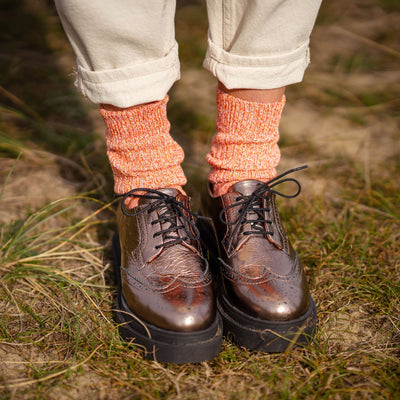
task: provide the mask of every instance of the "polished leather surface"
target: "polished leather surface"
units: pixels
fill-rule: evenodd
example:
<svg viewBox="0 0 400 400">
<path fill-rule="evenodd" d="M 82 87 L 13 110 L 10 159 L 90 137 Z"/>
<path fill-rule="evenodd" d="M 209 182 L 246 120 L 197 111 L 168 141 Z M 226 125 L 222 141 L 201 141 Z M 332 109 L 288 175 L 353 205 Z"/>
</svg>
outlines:
<svg viewBox="0 0 400 400">
<path fill-rule="evenodd" d="M 128 305 L 135 315 L 160 328 L 176 331 L 189 332 L 207 328 L 215 318 L 215 302 L 207 262 L 202 255 L 199 241 L 195 239 L 196 233 L 187 220 L 176 212 L 176 206 L 162 202 L 152 208 L 155 200 L 142 198 L 136 208 L 129 210 L 118 207 L 117 221 L 121 248 L 121 278 L 123 294 Z M 162 189 L 161 192 L 170 196 L 190 209 L 189 199 L 174 189 Z M 193 217 L 182 208 L 180 208 L 186 218 L 193 221 Z"/>
<path fill-rule="evenodd" d="M 270 191 L 264 192 L 263 197 L 256 199 L 256 203 L 246 214 L 243 223 L 236 223 L 244 205 L 239 203 L 251 194 L 264 183 L 252 180 L 247 180 L 235 184 L 228 193 L 214 200 L 214 207 L 215 211 L 213 217 L 220 243 L 223 287 L 226 295 L 234 305 L 243 311 L 258 318 L 275 321 L 285 321 L 294 319 L 302 315 L 307 311 L 309 304 L 309 291 L 301 263 L 291 245 L 281 224 L 276 204 L 276 195 Z M 221 222 L 219 215 L 222 211 L 222 220 L 228 224 Z"/>
</svg>

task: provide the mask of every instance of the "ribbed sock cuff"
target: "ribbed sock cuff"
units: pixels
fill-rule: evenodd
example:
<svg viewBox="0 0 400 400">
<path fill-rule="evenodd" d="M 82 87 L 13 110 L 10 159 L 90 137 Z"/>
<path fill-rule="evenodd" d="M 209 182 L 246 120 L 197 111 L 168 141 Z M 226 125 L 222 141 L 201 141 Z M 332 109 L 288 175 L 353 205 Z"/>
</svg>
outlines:
<svg viewBox="0 0 400 400">
<path fill-rule="evenodd" d="M 285 95 L 279 101 L 272 103 L 262 103 L 246 101 L 228 94 L 218 89 L 217 94 L 217 120 L 216 125 L 217 133 L 213 136 L 211 151 L 206 157 L 211 169 L 208 178 L 213 187 L 214 195 L 219 196 L 226 193 L 230 186 L 238 182 L 249 179 L 254 179 L 267 182 L 277 175 L 275 168 L 278 164 L 280 159 L 280 151 L 278 146 L 279 134 L 279 125 L 282 111 L 285 104 Z"/>
<path fill-rule="evenodd" d="M 166 105 L 168 101 L 168 96 L 163 100 L 141 106 L 116 111 L 108 110 L 101 106 L 100 111 L 106 126 L 106 137 L 107 153 L 113 173 L 115 194 L 124 194 L 133 189 L 141 188 L 152 189 L 157 189 L 170 187 L 180 189 L 183 193 L 182 187 L 186 182 L 186 178 L 180 165 L 184 158 L 183 149 L 174 141 L 169 132 L 170 124 L 167 118 Z M 138 199 L 132 197 L 126 206 L 130 207 L 137 206 Z"/>
</svg>

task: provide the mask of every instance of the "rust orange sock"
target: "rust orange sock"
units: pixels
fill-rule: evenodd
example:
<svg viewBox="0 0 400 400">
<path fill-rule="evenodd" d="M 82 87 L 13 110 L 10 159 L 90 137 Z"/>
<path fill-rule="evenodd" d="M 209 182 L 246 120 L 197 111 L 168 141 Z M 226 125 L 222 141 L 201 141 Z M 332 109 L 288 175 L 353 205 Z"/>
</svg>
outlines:
<svg viewBox="0 0 400 400">
<path fill-rule="evenodd" d="M 167 118 L 166 105 L 168 101 L 168 95 L 163 100 L 143 105 L 115 111 L 100 106 L 100 111 L 106 126 L 106 139 L 107 153 L 113 173 L 115 194 L 124 194 L 133 189 L 142 188 L 150 189 L 171 188 L 177 188 L 183 192 L 182 187 L 186 182 L 186 178 L 180 165 L 184 158 L 183 149 L 174 141 L 169 132 L 170 124 Z M 131 197 L 124 204 L 129 208 L 135 207 L 140 199 Z"/>
<path fill-rule="evenodd" d="M 213 138 L 211 149 L 206 158 L 211 168 L 208 178 L 213 187 L 214 195 L 218 197 L 226 193 L 230 186 L 243 180 L 254 179 L 267 182 L 277 175 L 275 168 L 278 164 L 280 159 L 280 151 L 278 146 L 279 134 L 279 124 L 283 108 L 285 104 L 285 95 L 279 101 L 272 103 L 261 103 L 247 101 L 230 95 L 218 89 L 217 94 L 217 110 L 216 133 Z"/>
</svg>

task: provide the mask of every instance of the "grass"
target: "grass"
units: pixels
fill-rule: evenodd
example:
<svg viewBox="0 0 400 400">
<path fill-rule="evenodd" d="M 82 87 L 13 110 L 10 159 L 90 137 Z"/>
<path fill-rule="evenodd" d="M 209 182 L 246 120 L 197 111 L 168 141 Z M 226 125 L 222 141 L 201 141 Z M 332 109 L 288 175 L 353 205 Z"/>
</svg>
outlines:
<svg viewBox="0 0 400 400">
<path fill-rule="evenodd" d="M 311 168 L 295 175 L 303 185 L 303 193 L 294 200 L 280 199 L 280 210 L 291 240 L 301 256 L 318 308 L 318 328 L 312 344 L 279 355 L 252 353 L 225 340 L 221 354 L 211 362 L 178 366 L 143 360 L 133 346 L 120 340 L 113 318 L 115 290 L 110 249 L 114 225 L 111 176 L 104 154 L 104 145 L 96 107 L 84 102 L 75 92 L 68 72 L 74 59 L 50 4 L 26 2 L 17 7 L 13 2 L 4 2 L 0 15 L 3 26 L 0 54 L 1 89 L 0 94 L 0 311 L 0 399 L 266 399 L 400 399 L 400 385 L 400 194 L 398 83 L 393 77 L 399 48 L 392 26 L 400 17 L 400 8 L 395 1 L 368 0 L 359 6 L 359 1 L 324 4 L 312 42 L 315 56 L 303 82 L 288 89 L 288 104 L 282 124 L 282 170 L 307 161 Z M 207 167 L 190 160 L 211 140 L 212 122 L 208 114 L 171 97 L 170 120 L 179 137 L 185 132 L 186 168 L 191 181 L 188 189 L 193 195 L 204 183 Z M 177 12 L 177 33 L 182 49 L 183 68 L 187 71 L 200 68 L 205 12 L 202 1 L 191 1 L 188 7 L 182 1 Z M 339 20 L 341 27 L 362 36 L 367 32 L 366 40 L 340 32 L 332 33 Z M 6 15 L 30 25 L 35 34 L 27 35 L 21 24 L 10 24 Z M 376 24 L 368 29 L 371 20 Z"/>
</svg>

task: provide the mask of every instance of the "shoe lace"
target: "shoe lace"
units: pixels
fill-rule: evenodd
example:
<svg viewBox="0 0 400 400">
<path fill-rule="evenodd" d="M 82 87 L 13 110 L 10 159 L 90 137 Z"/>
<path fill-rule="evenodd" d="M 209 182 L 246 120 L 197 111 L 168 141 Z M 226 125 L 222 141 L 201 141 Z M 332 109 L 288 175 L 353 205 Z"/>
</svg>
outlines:
<svg viewBox="0 0 400 400">
<path fill-rule="evenodd" d="M 160 223 L 163 228 L 152 236 L 162 236 L 163 244 L 155 246 L 156 249 L 166 246 L 180 243 L 189 239 L 195 241 L 200 240 L 200 233 L 195 222 L 196 219 L 209 219 L 193 212 L 180 201 L 176 200 L 175 197 L 160 191 L 152 189 L 136 188 L 122 195 L 116 195 L 116 197 L 122 197 L 121 208 L 122 212 L 127 216 L 136 216 L 145 212 L 150 213 L 158 209 L 158 218 L 153 220 L 150 224 L 154 225 Z M 124 203 L 130 197 L 135 197 L 148 199 L 153 201 L 148 204 L 144 207 L 132 212 L 127 212 Z M 177 231 L 184 229 L 186 236 L 181 237 Z"/>
<path fill-rule="evenodd" d="M 273 221 L 265 219 L 265 212 L 270 212 L 269 208 L 263 207 L 263 199 L 267 199 L 270 192 L 285 198 L 293 198 L 298 196 L 301 191 L 301 185 L 296 179 L 292 178 L 281 179 L 291 173 L 307 168 L 309 166 L 306 165 L 291 169 L 277 176 L 268 182 L 259 186 L 251 195 L 241 195 L 236 198 L 234 203 L 222 209 L 219 215 L 221 222 L 228 226 L 234 226 L 228 245 L 228 251 L 231 251 L 234 239 L 243 225 L 248 224 L 251 230 L 242 231 L 243 235 L 260 235 L 264 237 L 268 235 L 273 235 L 273 232 L 266 229 L 266 224 L 271 225 Z M 296 193 L 287 195 L 272 188 L 285 182 L 292 182 L 297 185 L 297 189 Z M 239 207 L 238 211 L 238 215 L 235 220 L 230 222 L 225 220 L 224 215 L 227 210 L 235 207 Z"/>
</svg>

